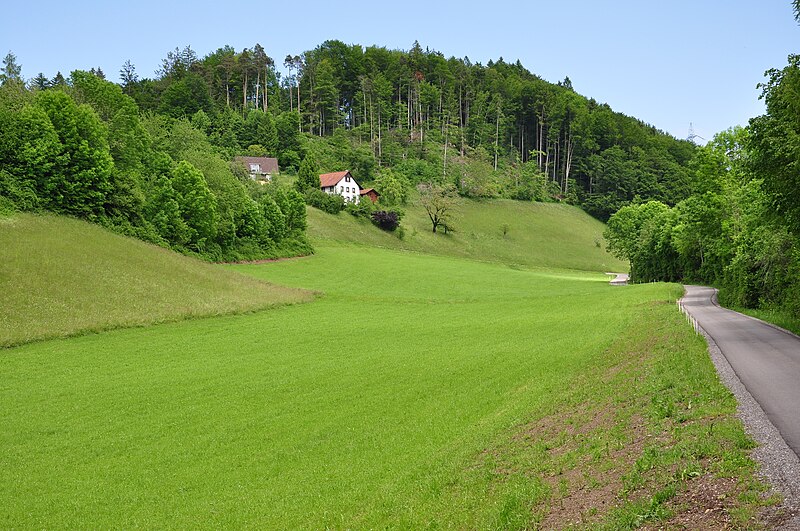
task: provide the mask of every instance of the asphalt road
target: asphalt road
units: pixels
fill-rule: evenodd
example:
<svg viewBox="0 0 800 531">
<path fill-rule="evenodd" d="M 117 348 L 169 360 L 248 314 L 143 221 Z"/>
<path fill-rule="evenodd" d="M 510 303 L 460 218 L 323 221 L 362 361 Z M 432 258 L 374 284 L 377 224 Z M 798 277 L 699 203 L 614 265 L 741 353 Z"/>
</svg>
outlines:
<svg viewBox="0 0 800 531">
<path fill-rule="evenodd" d="M 630 276 L 626 273 L 618 273 L 608 272 L 607 275 L 615 275 L 615 278 L 610 281 L 610 284 L 617 286 L 627 285 Z"/>
<path fill-rule="evenodd" d="M 713 287 L 686 286 L 686 292 L 681 304 L 715 342 L 741 382 L 764 411 L 792 451 L 800 458 L 800 337 L 772 327 L 760 321 L 717 306 Z"/>
</svg>

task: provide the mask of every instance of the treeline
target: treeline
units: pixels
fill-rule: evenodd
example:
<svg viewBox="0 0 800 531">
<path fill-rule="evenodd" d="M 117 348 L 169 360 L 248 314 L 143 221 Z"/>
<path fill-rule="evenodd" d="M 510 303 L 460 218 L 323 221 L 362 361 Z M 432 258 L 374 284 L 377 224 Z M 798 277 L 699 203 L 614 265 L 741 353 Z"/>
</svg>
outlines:
<svg viewBox="0 0 800 531">
<path fill-rule="evenodd" d="M 4 61 L 0 92 L 0 209 L 47 210 L 90 220 L 135 237 L 216 261 L 226 261 L 306 254 L 312 251 L 305 237 L 305 206 L 302 196 L 292 189 L 273 185 L 260 186 L 251 180 L 243 167 L 231 163 L 233 153 L 212 144 L 201 121 L 150 112 L 141 113 L 134 99 L 124 93 L 119 85 L 101 79 L 96 72 L 75 71 L 61 85 L 25 88 L 12 55 Z M 241 135 L 259 135 L 259 121 L 253 118 L 249 127 L 242 128 Z"/>
<path fill-rule="evenodd" d="M 321 150 L 337 149 L 338 153 L 318 163 L 324 171 L 349 169 L 360 182 L 370 182 L 385 168 L 392 168 L 410 160 L 421 161 L 415 171 L 455 185 L 461 195 L 475 197 L 508 197 L 526 200 L 568 199 L 602 220 L 635 198 L 654 198 L 673 205 L 690 194 L 687 165 L 694 153 L 693 143 L 676 139 L 638 120 L 612 111 L 609 106 L 575 93 L 568 78 L 555 85 L 532 74 L 519 63 L 506 63 L 502 58 L 484 65 L 423 49 L 417 42 L 407 51 L 326 41 L 315 49 L 281 60 L 287 74 L 280 73 L 281 61 L 276 62 L 260 44 L 238 51 L 226 45 L 200 59 L 190 47 L 168 53 L 155 79 L 140 78 L 129 61 L 121 68 L 120 79 L 124 92 L 132 97 L 143 111 L 188 118 L 202 126 L 214 145 L 230 150 L 278 157 L 282 169 L 297 169 L 306 149 L 322 143 Z M 260 135 L 243 138 L 241 131 L 252 120 L 263 120 Z M 305 144 L 291 136 L 294 129 L 305 134 Z M 251 109 L 265 113 L 252 119 Z"/>
<path fill-rule="evenodd" d="M 286 76 L 260 44 L 238 52 L 227 45 L 201 58 L 189 47 L 168 52 L 155 78 L 141 78 L 128 60 L 121 67 L 118 84 L 107 81 L 100 68 L 47 78 L 42 72 L 25 83 L 15 57 L 9 52 L 1 71 L 0 120 L 0 197 L 15 208 L 52 210 L 95 220 L 131 235 L 220 261 L 308 252 L 299 195 L 285 187 L 255 185 L 232 160 L 237 155 L 276 156 L 284 173 L 294 174 L 308 157 L 321 172 L 349 170 L 361 184 L 377 188 L 385 205 L 403 203 L 418 183 L 436 184 L 468 197 L 571 202 L 604 220 L 621 206 L 642 199 L 656 199 L 672 205 L 686 198 L 692 190 L 688 165 L 696 150 L 691 142 L 681 141 L 576 93 L 568 79 L 554 85 L 532 74 L 519 63 L 509 64 L 500 59 L 483 65 L 424 49 L 416 42 L 408 52 L 327 41 L 313 50 L 283 59 Z"/>
<path fill-rule="evenodd" d="M 718 135 L 707 146 L 700 148 L 692 167 L 694 181 L 693 194 L 673 207 L 654 201 L 624 207 L 612 216 L 608 224 L 607 236 L 611 247 L 619 256 L 630 260 L 633 278 L 638 281 L 664 280 L 700 282 L 719 286 L 721 303 L 739 307 L 774 310 L 796 321 L 800 315 L 800 141 L 800 56 L 792 55 L 786 68 L 770 70 L 762 87 L 767 110 L 765 115 L 752 119 L 747 128 L 736 128 Z"/>
</svg>

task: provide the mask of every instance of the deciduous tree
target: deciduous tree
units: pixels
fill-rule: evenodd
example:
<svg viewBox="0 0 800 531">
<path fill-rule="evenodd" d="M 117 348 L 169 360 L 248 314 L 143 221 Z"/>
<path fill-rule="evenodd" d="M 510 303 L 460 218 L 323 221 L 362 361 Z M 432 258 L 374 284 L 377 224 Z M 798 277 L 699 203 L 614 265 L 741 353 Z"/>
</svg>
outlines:
<svg viewBox="0 0 800 531">
<path fill-rule="evenodd" d="M 52 171 L 44 184 L 44 192 L 50 207 L 54 210 L 92 219 L 103 216 L 108 195 L 112 190 L 111 175 L 114 167 L 108 144 L 107 129 L 90 106 L 84 104 L 79 106 L 66 94 L 60 91 L 45 91 L 37 95 L 36 103 L 47 115 L 58 137 L 59 145 L 59 152 Z"/>
<path fill-rule="evenodd" d="M 294 187 L 301 193 L 305 193 L 310 190 L 316 190 L 320 189 L 320 184 L 319 169 L 313 155 L 308 154 L 303 160 L 298 171 L 298 177 Z"/>
<path fill-rule="evenodd" d="M 419 184 L 417 188 L 420 194 L 420 202 L 425 210 L 432 224 L 432 232 L 436 233 L 438 228 L 442 225 L 452 231 L 452 216 L 455 205 L 456 190 L 451 184 L 441 185 L 429 182 Z"/>
</svg>

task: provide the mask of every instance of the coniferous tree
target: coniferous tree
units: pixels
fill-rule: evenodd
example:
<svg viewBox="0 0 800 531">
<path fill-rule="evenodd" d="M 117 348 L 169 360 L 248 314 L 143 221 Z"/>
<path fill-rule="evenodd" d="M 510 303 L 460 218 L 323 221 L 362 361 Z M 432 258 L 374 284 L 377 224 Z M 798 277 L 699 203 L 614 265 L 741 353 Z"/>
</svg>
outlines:
<svg viewBox="0 0 800 531">
<path fill-rule="evenodd" d="M 130 95 L 133 85 L 137 83 L 139 79 L 134 66 L 130 60 L 126 60 L 121 67 L 119 74 L 120 81 L 125 92 Z"/>
<path fill-rule="evenodd" d="M 17 62 L 16 56 L 10 51 L 9 51 L 3 60 L 3 66 L 0 70 L 0 85 L 5 85 L 9 83 L 21 83 L 22 81 L 21 72 L 22 68 Z"/>
<path fill-rule="evenodd" d="M 37 90 L 41 91 L 50 88 L 50 80 L 44 76 L 44 74 L 40 72 L 34 78 L 30 80 L 30 89 Z"/>
<path fill-rule="evenodd" d="M 67 82 L 59 70 L 50 82 L 50 86 L 54 88 L 62 88 L 67 86 Z"/>
</svg>

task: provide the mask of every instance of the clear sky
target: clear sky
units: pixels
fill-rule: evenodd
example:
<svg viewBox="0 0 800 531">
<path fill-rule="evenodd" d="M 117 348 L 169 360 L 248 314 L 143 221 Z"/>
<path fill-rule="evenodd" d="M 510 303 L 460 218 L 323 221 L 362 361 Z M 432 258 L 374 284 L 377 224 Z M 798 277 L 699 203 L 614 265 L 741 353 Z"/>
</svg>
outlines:
<svg viewBox="0 0 800 531">
<path fill-rule="evenodd" d="M 800 53 L 800 29 L 793 17 L 790 0 L 675 0 L 666 3 L 653 0 L 534 0 L 477 2 L 444 0 L 350 1 L 291 0 L 243 2 L 236 0 L 178 2 L 146 0 L 114 2 L 41 0 L 33 3 L 13 1 L 4 6 L 0 38 L 0 57 L 13 50 L 27 80 L 42 71 L 47 77 L 77 69 L 101 68 L 115 82 L 123 62 L 129 58 L 141 77 L 152 77 L 169 50 L 190 45 L 200 57 L 228 43 L 238 51 L 260 42 L 279 65 L 287 54 L 297 55 L 331 38 L 350 44 L 375 45 L 408 50 L 416 39 L 424 47 L 485 64 L 490 59 L 520 60 L 527 69 L 553 83 L 569 76 L 576 91 L 682 138 L 687 136 L 690 121 L 698 135 L 706 138 L 764 112 L 757 87 L 766 69 L 784 66 L 789 53 Z"/>
</svg>

